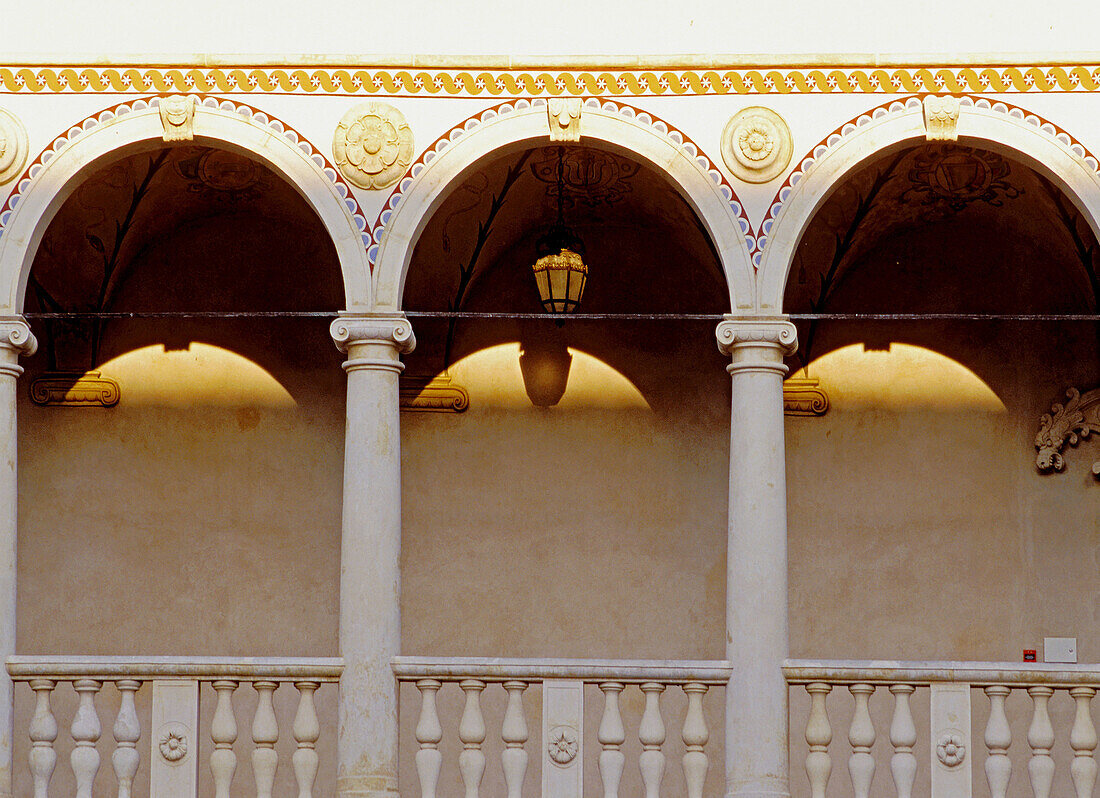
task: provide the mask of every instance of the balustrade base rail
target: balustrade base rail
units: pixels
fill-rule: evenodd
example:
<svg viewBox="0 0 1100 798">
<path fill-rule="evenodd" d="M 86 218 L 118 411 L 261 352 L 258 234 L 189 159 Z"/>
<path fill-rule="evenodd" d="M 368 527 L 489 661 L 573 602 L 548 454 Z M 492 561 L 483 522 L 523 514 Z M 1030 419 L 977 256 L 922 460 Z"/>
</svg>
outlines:
<svg viewBox="0 0 1100 798">
<path fill-rule="evenodd" d="M 16 685 L 16 745 L 15 794 L 46 798 L 51 791 L 87 798 L 110 793 L 123 798 L 150 796 L 197 796 L 204 782 L 217 798 L 228 798 L 236 774 L 238 783 L 247 777 L 259 798 L 290 787 L 289 771 L 299 798 L 312 798 L 322 761 L 327 765 L 320 792 L 328 795 L 335 776 L 335 734 L 326 735 L 326 746 L 318 747 L 322 727 L 334 729 L 336 689 L 321 704 L 326 723 L 319 721 L 317 693 L 323 684 L 338 682 L 344 665 L 338 658 L 40 657 L 15 656 L 7 660 L 8 671 Z M 104 706 L 114 719 L 110 731 L 115 743 L 109 757 L 113 780 L 102 765 L 106 746 L 100 716 Z M 251 745 L 238 740 L 237 709 L 251 710 Z M 68 739 L 59 734 L 58 713 L 71 720 Z M 31 746 L 20 757 L 21 742 L 20 727 L 27 729 Z M 279 728 L 291 715 L 292 744 Z M 56 771 L 60 752 L 68 754 L 69 768 Z M 243 696 L 237 692 L 240 683 L 250 683 L 253 689 Z M 249 756 L 238 774 L 238 749 Z M 277 779 L 280 760 L 292 763 Z M 292 684 L 297 700 L 279 687 Z M 20 711 L 20 704 L 33 703 L 33 712 Z M 18 764 L 28 762 L 29 773 Z M 30 714 L 29 724 L 19 721 Z M 102 689 L 113 682 L 115 690 Z"/>
<path fill-rule="evenodd" d="M 1041 798 L 1062 795 L 1092 798 L 1097 778 L 1097 733 L 1090 704 L 1100 686 L 1100 665 L 1069 665 L 936 661 L 932 662 L 788 660 L 783 669 L 789 685 L 805 689 L 792 692 L 792 730 L 804 728 L 805 746 L 792 745 L 792 766 L 800 759 L 805 769 L 804 779 L 792 778 L 792 794 L 802 795 L 807 781 L 810 798 L 824 798 L 833 773 L 834 723 L 838 715 L 847 720 L 847 778 L 839 792 L 829 788 L 829 795 L 852 795 L 856 797 L 929 795 L 933 798 L 970 798 L 974 795 L 1007 798 L 1010 783 L 1016 784 L 1014 794 L 1026 794 L 1015 773 L 1029 782 L 1028 794 Z M 850 706 L 837 713 L 837 688 L 851 694 Z M 891 693 L 892 707 L 871 705 L 877 693 Z M 887 760 L 889 773 L 876 780 L 876 773 Z M 805 710 L 804 721 L 794 719 Z M 886 741 L 879 735 L 888 728 Z"/>
<path fill-rule="evenodd" d="M 721 755 L 715 773 L 711 773 L 712 750 L 723 750 L 720 736 L 715 746 L 710 730 L 724 731 L 721 692 L 731 673 L 726 662 L 396 657 L 392 669 L 403 686 L 403 701 L 421 699 L 413 728 L 405 727 L 403 739 L 415 739 L 414 774 L 403 769 L 403 795 L 415 795 L 404 779 L 415 779 L 422 798 L 459 792 L 470 798 L 483 794 L 502 794 L 511 798 L 540 794 L 546 798 L 580 798 L 582 791 L 611 798 L 620 794 L 658 796 L 665 780 L 665 794 L 685 794 L 690 798 L 722 794 L 725 783 Z M 670 741 L 665 720 L 679 717 L 679 733 Z M 679 760 L 679 768 L 669 768 L 670 757 Z M 488 724 L 500 733 L 488 735 Z"/>
</svg>

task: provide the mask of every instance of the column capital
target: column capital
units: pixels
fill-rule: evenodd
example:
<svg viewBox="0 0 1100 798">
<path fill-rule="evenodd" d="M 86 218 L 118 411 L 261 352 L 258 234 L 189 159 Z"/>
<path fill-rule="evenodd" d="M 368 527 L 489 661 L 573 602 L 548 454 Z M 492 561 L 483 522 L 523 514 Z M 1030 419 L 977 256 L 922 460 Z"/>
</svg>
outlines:
<svg viewBox="0 0 1100 798">
<path fill-rule="evenodd" d="M 385 344 L 393 346 L 399 353 L 407 353 L 413 351 L 416 341 L 411 324 L 403 313 L 357 314 L 342 314 L 330 325 L 330 333 L 338 349 L 347 354 L 349 347 L 359 344 Z"/>
<path fill-rule="evenodd" d="M 716 334 L 719 350 L 734 360 L 727 369 L 731 373 L 743 370 L 763 370 L 774 371 L 784 374 L 788 371 L 782 359 L 797 352 L 797 332 L 795 326 L 785 317 L 740 317 L 728 315 L 717 325 Z"/>
<path fill-rule="evenodd" d="M 18 357 L 22 355 L 32 355 L 37 349 L 37 341 L 25 320 L 20 316 L 0 316 L 0 373 L 18 377 L 24 371 L 17 363 Z"/>
<path fill-rule="evenodd" d="M 343 364 L 346 371 L 357 369 L 381 369 L 400 372 L 403 368 L 398 355 L 410 352 L 414 349 L 416 341 L 410 322 L 402 313 L 385 313 L 381 314 L 342 314 L 330 325 L 330 333 L 339 351 L 349 355 L 349 359 Z"/>
</svg>

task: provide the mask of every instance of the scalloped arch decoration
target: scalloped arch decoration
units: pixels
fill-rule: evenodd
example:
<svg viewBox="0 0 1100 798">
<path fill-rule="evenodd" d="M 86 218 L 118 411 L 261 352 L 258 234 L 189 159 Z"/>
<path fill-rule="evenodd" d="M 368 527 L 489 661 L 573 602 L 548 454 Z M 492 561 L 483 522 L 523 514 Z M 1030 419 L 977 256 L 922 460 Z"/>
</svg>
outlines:
<svg viewBox="0 0 1100 798">
<path fill-rule="evenodd" d="M 415 179 L 431 161 L 456 141 L 490 120 L 521 110 L 545 106 L 546 99 L 522 100 L 500 103 L 465 119 L 438 138 L 419 155 L 393 190 L 369 233 L 372 239 L 368 254 L 372 270 L 376 264 L 380 245 L 391 217 Z M 590 97 L 582 107 L 601 109 L 650 126 L 674 144 L 686 151 L 689 156 L 700 165 L 719 189 L 737 220 L 749 251 L 753 252 L 756 247 L 756 239 L 744 209 L 729 181 L 708 156 L 683 132 L 651 113 L 629 105 Z"/>
<path fill-rule="evenodd" d="M 336 187 L 361 233 L 364 247 L 369 247 L 372 242 L 363 213 L 348 184 L 323 154 L 307 139 L 280 119 L 249 105 L 215 97 L 203 97 L 200 106 L 230 111 L 269 127 L 304 152 Z M 105 123 L 135 111 L 159 106 L 160 96 L 127 101 L 88 116 L 57 137 L 30 163 L 16 183 L 15 187 L 0 210 L 0 237 L 24 193 L 30 187 L 31 182 L 49 161 L 78 138 Z"/>
<path fill-rule="evenodd" d="M 758 269 L 775 220 L 795 185 L 812 170 L 814 164 L 849 136 L 867 124 L 891 115 L 908 113 L 921 110 L 921 97 L 915 95 L 880 105 L 844 123 L 815 145 L 791 172 L 780 187 L 757 231 L 756 246 L 752 251 L 753 266 Z M 1015 105 L 982 97 L 965 96 L 960 99 L 960 106 L 992 110 L 1034 126 L 1065 147 L 1078 157 L 1095 173 L 1100 174 L 1100 160 L 1068 132 L 1039 116 Z"/>
</svg>

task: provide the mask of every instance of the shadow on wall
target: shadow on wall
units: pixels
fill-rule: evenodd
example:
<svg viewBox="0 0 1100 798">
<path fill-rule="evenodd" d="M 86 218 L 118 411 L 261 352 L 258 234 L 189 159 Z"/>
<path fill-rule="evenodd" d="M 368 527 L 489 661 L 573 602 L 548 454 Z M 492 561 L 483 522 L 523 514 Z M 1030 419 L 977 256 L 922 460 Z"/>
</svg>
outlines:
<svg viewBox="0 0 1100 798">
<path fill-rule="evenodd" d="M 472 403 L 479 407 L 506 409 L 523 409 L 556 407 L 565 410 L 596 409 L 651 409 L 644 396 L 628 378 L 604 362 L 580 350 L 542 339 L 536 342 L 498 344 L 464 357 L 450 368 L 449 374 L 469 391 Z"/>
<path fill-rule="evenodd" d="M 844 346 L 814 360 L 805 371 L 794 372 L 793 377 L 808 376 L 819 379 L 829 396 L 831 407 L 842 410 L 881 410 L 892 411 L 927 410 L 949 412 L 970 411 L 1003 413 L 1007 410 L 998 395 L 976 374 L 956 360 L 924 347 L 894 342 L 882 349 L 868 348 L 864 343 Z"/>
<path fill-rule="evenodd" d="M 179 408 L 199 407 L 289 409 L 296 407 L 294 398 L 271 373 L 247 358 L 223 348 L 198 342 L 192 342 L 184 349 L 167 351 L 163 344 L 150 345 L 126 353 L 105 362 L 98 372 L 119 382 L 122 388 L 120 402 L 124 406 L 149 406 Z"/>
</svg>

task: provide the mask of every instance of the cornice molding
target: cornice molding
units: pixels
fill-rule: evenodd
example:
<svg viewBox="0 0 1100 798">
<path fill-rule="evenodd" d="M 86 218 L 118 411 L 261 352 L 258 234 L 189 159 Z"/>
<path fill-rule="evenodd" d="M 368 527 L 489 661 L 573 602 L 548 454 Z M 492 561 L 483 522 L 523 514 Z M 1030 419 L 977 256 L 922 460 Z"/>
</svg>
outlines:
<svg viewBox="0 0 1100 798">
<path fill-rule="evenodd" d="M 860 52 L 677 54 L 658 55 L 594 54 L 562 55 L 508 54 L 438 54 L 382 53 L 365 55 L 333 53 L 306 55 L 298 53 L 92 53 L 55 52 L 18 54 L 10 58 L 10 63 L 19 66 L 204 67 L 268 66 L 346 68 L 372 67 L 434 69 L 585 69 L 798 68 L 838 66 L 865 67 L 942 67 L 1007 66 L 1030 64 L 1041 66 L 1065 66 L 1083 63 L 1100 63 L 1100 51 L 977 51 L 949 56 L 941 52 L 876 53 Z"/>
</svg>

